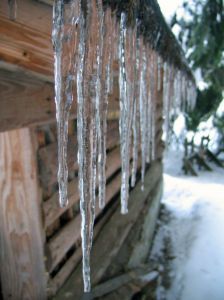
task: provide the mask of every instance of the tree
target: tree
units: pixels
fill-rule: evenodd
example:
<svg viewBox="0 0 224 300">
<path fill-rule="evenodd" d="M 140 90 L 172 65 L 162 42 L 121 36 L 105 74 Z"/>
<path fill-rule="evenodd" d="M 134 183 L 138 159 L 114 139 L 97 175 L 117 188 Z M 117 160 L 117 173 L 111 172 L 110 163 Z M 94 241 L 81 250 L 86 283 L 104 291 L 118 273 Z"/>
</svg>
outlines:
<svg viewBox="0 0 224 300">
<path fill-rule="evenodd" d="M 189 1 L 184 1 L 182 11 L 185 13 L 180 16 L 176 13 L 172 19 L 171 23 L 171 27 L 179 25 L 180 30 L 178 36 L 179 41 L 185 51 L 187 59 L 191 67 L 196 71 L 200 70 L 202 79 L 205 83 L 205 87 L 203 90 L 199 90 L 195 109 L 188 115 L 188 124 L 191 129 L 195 129 L 202 118 L 214 112 L 217 107 L 223 98 L 224 84 L 224 0 L 191 0 Z"/>
</svg>

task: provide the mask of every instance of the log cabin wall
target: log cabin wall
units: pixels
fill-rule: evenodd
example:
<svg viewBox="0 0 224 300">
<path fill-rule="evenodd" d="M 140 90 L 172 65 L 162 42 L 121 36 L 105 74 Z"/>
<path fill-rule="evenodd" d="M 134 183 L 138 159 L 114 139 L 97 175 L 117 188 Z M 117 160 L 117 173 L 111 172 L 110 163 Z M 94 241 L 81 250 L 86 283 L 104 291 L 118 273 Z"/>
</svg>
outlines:
<svg viewBox="0 0 224 300">
<path fill-rule="evenodd" d="M 15 21 L 9 20 L 7 0 L 1 0 L 0 5 L 0 168 L 0 258 L 1 290 L 3 299 L 39 299 L 43 300 L 47 298 L 65 299 L 65 296 L 80 298 L 82 293 L 82 277 L 80 264 L 81 258 L 79 201 L 76 154 L 76 106 L 73 106 L 69 128 L 68 162 L 69 170 L 69 206 L 62 209 L 58 207 L 57 166 L 57 145 L 53 83 L 53 57 L 51 37 L 52 7 L 45 3 L 32 0 L 17 0 L 17 17 Z M 118 64 L 114 61 L 114 88 L 109 100 L 109 112 L 107 146 L 107 166 L 106 173 L 107 181 L 106 208 L 102 211 L 96 208 L 96 217 L 92 258 L 93 286 L 120 273 L 125 269 L 136 267 L 146 259 L 152 238 L 158 212 L 162 188 L 162 156 L 163 150 L 162 135 L 163 113 L 162 88 L 157 92 L 156 103 L 156 155 L 153 162 L 147 166 L 144 192 L 142 193 L 138 175 L 138 185 L 131 191 L 129 214 L 125 216 L 120 216 L 119 198 L 121 170 L 118 122 Z"/>
</svg>

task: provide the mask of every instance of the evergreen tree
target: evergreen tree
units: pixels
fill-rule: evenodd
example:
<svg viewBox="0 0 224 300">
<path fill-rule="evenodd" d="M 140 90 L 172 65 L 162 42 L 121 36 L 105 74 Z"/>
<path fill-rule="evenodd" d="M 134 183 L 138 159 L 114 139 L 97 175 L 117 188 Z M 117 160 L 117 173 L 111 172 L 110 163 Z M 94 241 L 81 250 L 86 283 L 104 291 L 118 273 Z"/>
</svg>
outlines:
<svg viewBox="0 0 224 300">
<path fill-rule="evenodd" d="M 195 129 L 202 118 L 214 112 L 223 97 L 224 85 L 224 0 L 192 0 L 183 2 L 183 10 L 184 14 L 181 17 L 175 14 L 171 22 L 171 28 L 179 24 L 180 30 L 178 38 L 184 50 L 185 50 L 187 59 L 193 70 L 200 70 L 202 78 L 206 85 L 205 89 L 198 91 L 198 96 L 196 106 L 193 112 L 190 112 L 188 116 L 188 123 L 189 129 Z"/>
</svg>

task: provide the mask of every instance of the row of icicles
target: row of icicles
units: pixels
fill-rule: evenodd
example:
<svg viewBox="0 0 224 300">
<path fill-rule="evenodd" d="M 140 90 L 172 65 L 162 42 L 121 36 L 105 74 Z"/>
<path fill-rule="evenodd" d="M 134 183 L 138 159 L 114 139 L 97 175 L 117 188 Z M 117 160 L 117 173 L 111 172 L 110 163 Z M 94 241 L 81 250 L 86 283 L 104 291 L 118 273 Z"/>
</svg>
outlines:
<svg viewBox="0 0 224 300">
<path fill-rule="evenodd" d="M 53 30 L 52 35 L 55 59 L 55 83 L 58 135 L 58 158 L 59 162 L 58 177 L 60 200 L 60 207 L 68 205 L 67 184 L 68 177 L 67 162 L 68 125 L 69 113 L 73 99 L 77 99 L 77 123 L 79 178 L 80 206 L 82 221 L 81 230 L 82 242 L 84 291 L 89 292 L 91 288 L 90 279 L 90 251 L 92 246 L 96 196 L 95 191 L 98 182 L 98 189 L 99 207 L 103 208 L 105 204 L 105 192 L 106 178 L 105 174 L 108 95 L 113 92 L 113 62 L 119 60 L 119 81 L 120 115 L 119 125 L 122 172 L 121 187 L 121 214 L 128 213 L 129 179 L 131 174 L 131 187 L 135 185 L 138 162 L 139 144 L 141 149 L 141 170 L 142 188 L 144 188 L 144 177 L 146 164 L 155 158 L 156 120 L 157 101 L 164 101 L 165 126 L 167 130 L 172 110 L 177 112 L 182 102 L 192 106 L 195 99 L 195 87 L 181 71 L 163 61 L 161 57 L 147 45 L 139 34 L 139 27 L 130 28 L 126 26 L 126 14 L 122 12 L 119 21 L 109 8 L 103 9 L 102 0 L 75 0 L 71 1 L 55 0 L 53 15 Z M 134 158 L 130 169 L 130 157 Z"/>
</svg>

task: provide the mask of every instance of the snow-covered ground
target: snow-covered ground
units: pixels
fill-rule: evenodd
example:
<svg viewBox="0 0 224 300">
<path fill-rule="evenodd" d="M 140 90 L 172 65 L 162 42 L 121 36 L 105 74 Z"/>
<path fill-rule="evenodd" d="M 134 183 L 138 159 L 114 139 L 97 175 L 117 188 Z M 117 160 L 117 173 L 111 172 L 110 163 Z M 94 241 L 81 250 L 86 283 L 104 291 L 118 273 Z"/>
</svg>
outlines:
<svg viewBox="0 0 224 300">
<path fill-rule="evenodd" d="M 163 203 L 166 217 L 165 220 L 160 220 L 150 259 L 158 262 L 158 268 L 161 274 L 157 284 L 157 300 L 224 300 L 224 170 L 213 165 L 212 164 L 213 172 L 201 171 L 199 177 L 184 176 L 181 171 L 181 162 L 182 156 L 181 152 L 171 151 L 165 157 L 164 192 Z M 166 255 L 166 261 L 164 261 L 164 255 Z M 169 278 L 164 279 L 164 276 Z"/>
</svg>

